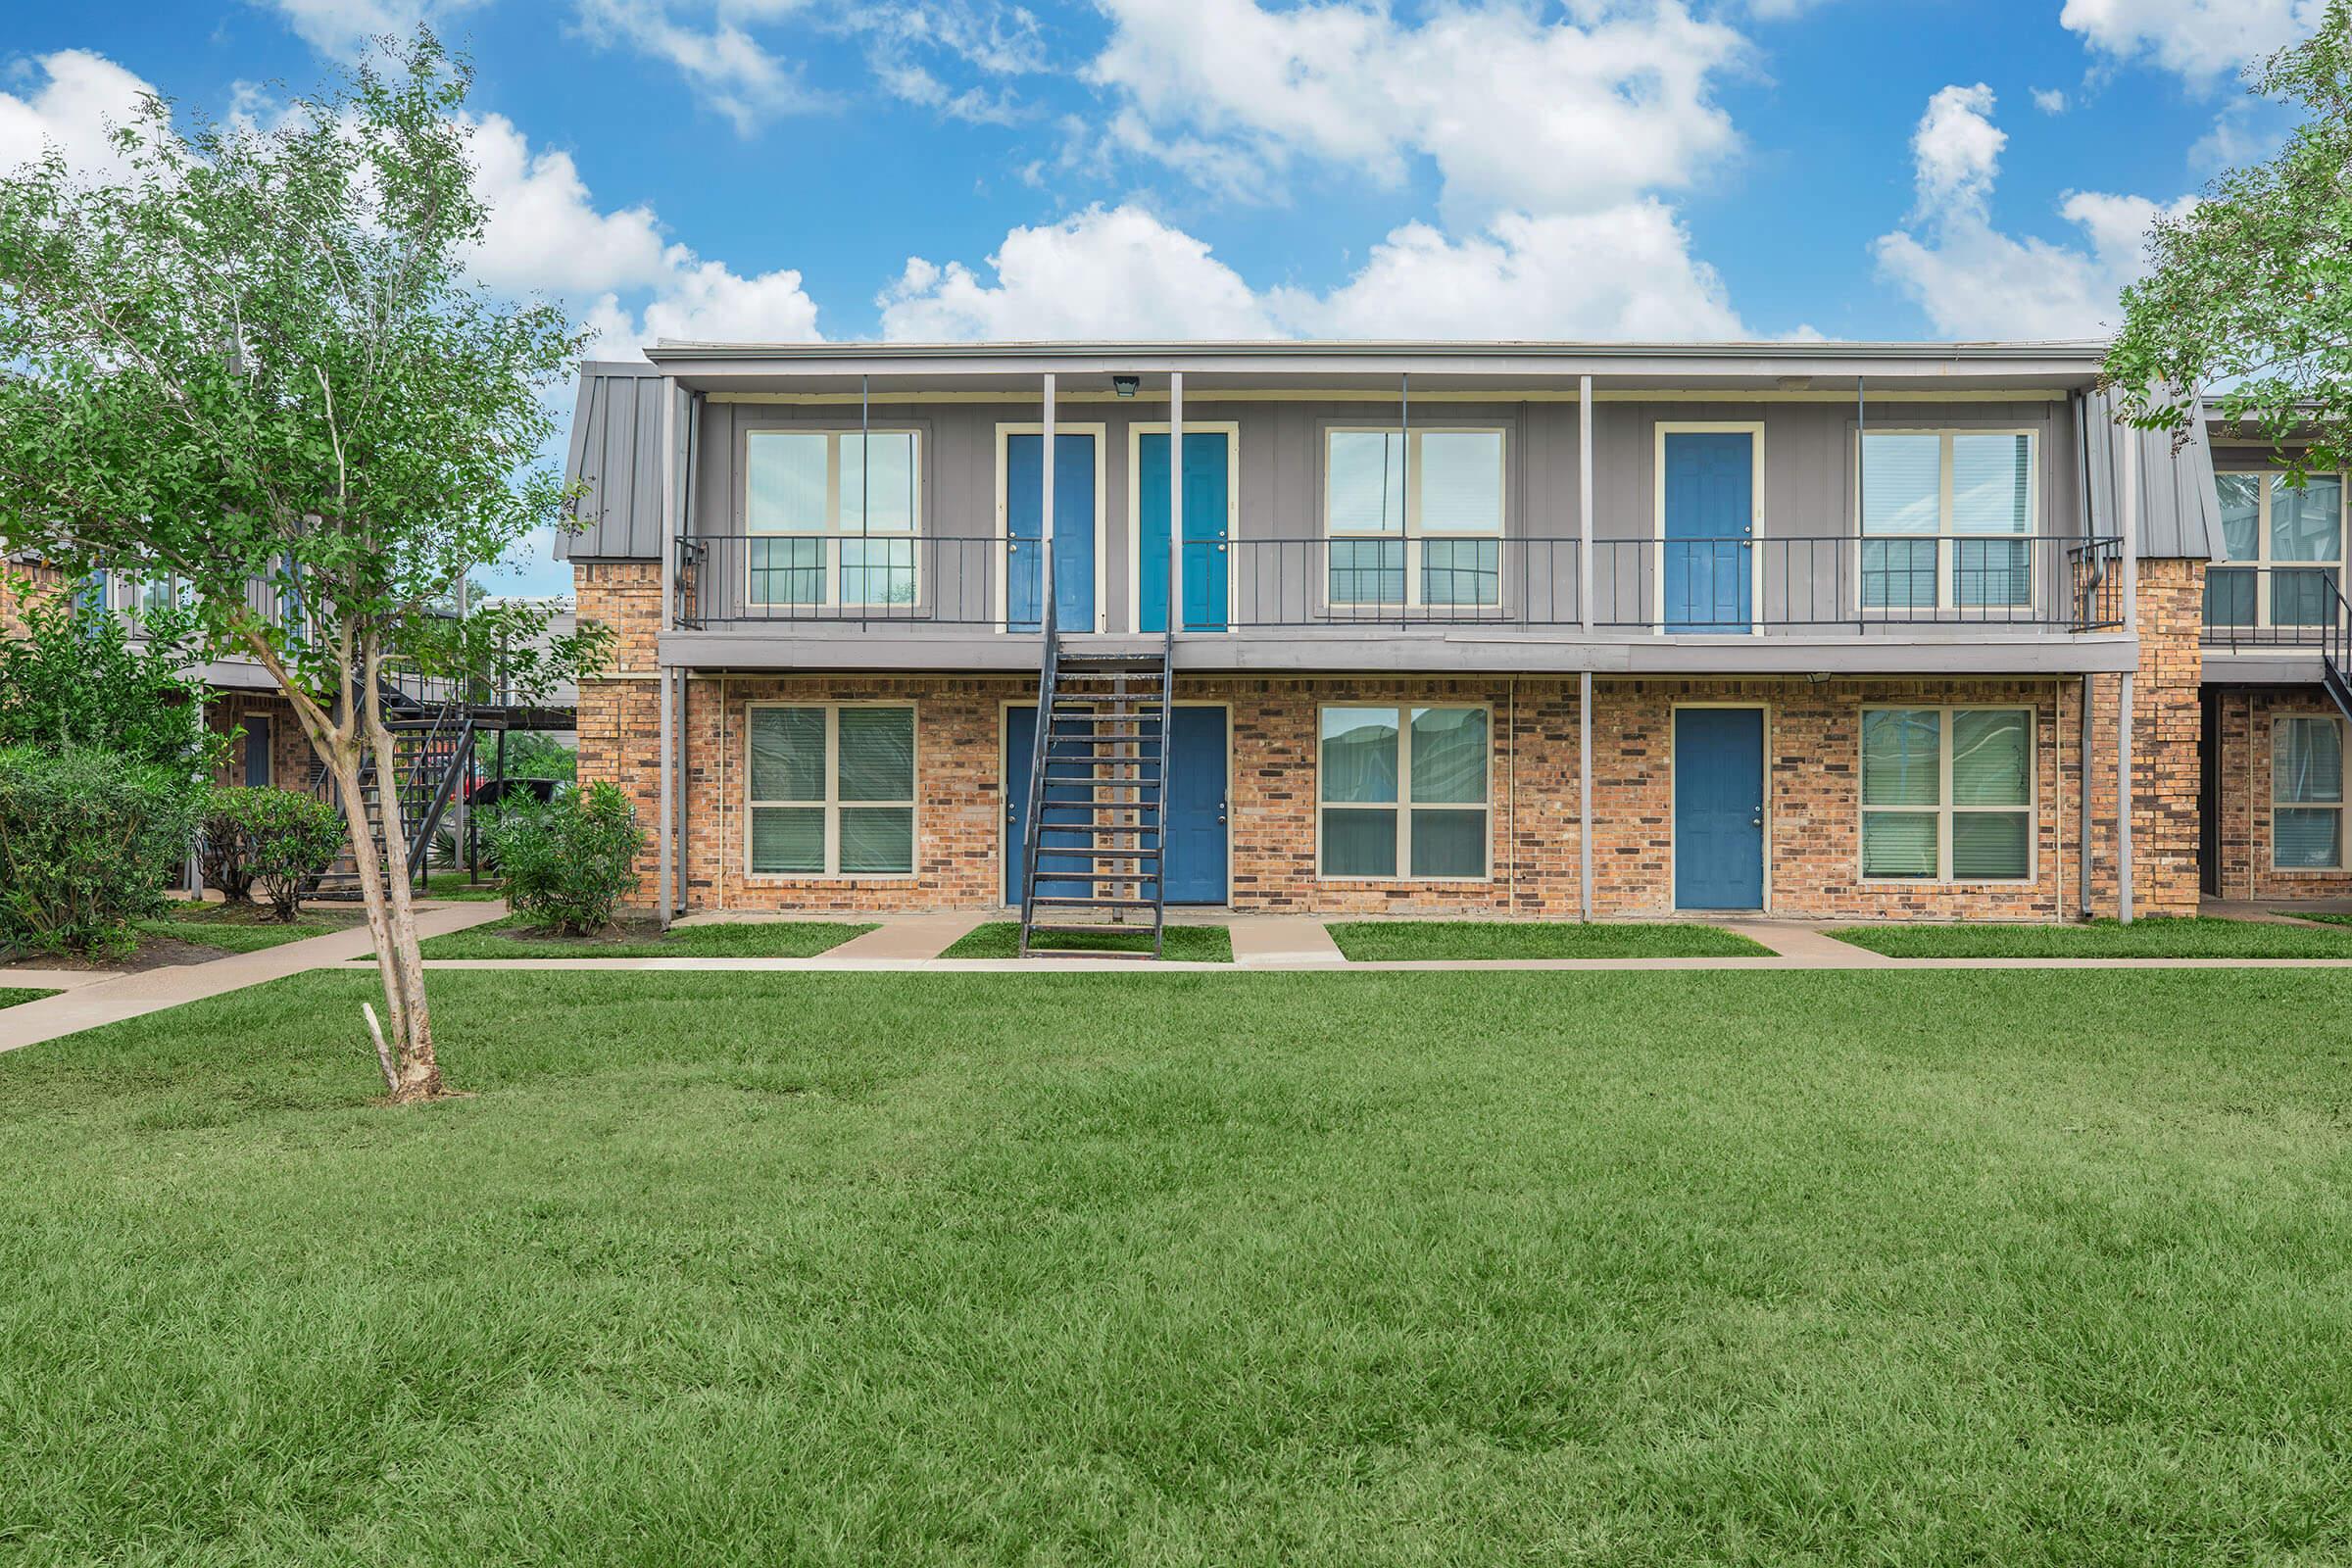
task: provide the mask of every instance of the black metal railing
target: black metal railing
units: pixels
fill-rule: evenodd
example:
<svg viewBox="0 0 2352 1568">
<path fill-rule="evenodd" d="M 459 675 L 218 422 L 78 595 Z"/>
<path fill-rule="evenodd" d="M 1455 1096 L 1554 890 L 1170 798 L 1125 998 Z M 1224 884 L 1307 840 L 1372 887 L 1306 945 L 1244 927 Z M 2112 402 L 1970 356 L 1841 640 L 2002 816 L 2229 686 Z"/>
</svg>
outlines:
<svg viewBox="0 0 2352 1568">
<path fill-rule="evenodd" d="M 2344 601 L 2340 591 L 2339 567 L 2333 564 L 2244 565 L 2216 564 L 2207 569 L 2203 607 L 2202 642 L 2217 648 L 2320 647 L 2338 617 Z"/>
<path fill-rule="evenodd" d="M 1919 627 L 2011 626 L 2081 633 L 2124 624 L 2121 541 L 2076 535 L 1882 536 L 1821 535 L 1751 538 L 1595 538 L 1591 555 L 1592 626 L 1596 631 L 1696 634 L 1869 632 Z M 1280 536 L 1188 541 L 1181 547 L 1181 632 L 1472 624 L 1540 628 L 1582 625 L 1586 564 L 1581 540 L 1565 535 Z M 1036 633 L 1042 620 L 1042 541 L 967 535 L 858 537 L 719 535 L 678 540 L 677 623 L 688 628 L 914 622 Z M 1168 600 L 1165 561 L 1147 561 L 1133 597 L 1144 632 L 1160 633 Z M 1130 585 L 1106 574 L 1102 588 L 1114 604 L 1130 602 Z"/>
</svg>

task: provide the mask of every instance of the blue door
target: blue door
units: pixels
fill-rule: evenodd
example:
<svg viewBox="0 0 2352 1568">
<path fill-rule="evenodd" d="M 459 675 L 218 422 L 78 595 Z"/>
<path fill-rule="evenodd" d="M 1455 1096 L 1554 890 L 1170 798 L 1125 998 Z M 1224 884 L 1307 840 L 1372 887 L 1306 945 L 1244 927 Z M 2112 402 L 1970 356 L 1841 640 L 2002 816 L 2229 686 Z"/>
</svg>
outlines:
<svg viewBox="0 0 2352 1568">
<path fill-rule="evenodd" d="M 1065 630 L 1095 630 L 1096 516 L 1094 435 L 1056 432 L 1054 575 L 1058 626 Z M 1037 630 L 1043 622 L 1043 436 L 1031 433 L 1005 436 L 1006 571 L 1006 614 L 1009 630 Z"/>
<path fill-rule="evenodd" d="M 1226 630 L 1228 614 L 1229 437 L 1223 431 L 1187 431 L 1184 438 L 1183 631 Z M 1139 437 L 1138 470 L 1141 631 L 1157 632 L 1166 630 L 1169 556 L 1168 518 L 1169 501 L 1168 435 L 1146 432 Z"/>
<path fill-rule="evenodd" d="M 1663 616 L 1666 631 L 1744 633 L 1750 630 L 1755 433 L 1748 431 L 1668 432 L 1663 435 L 1663 540 L 1662 544 Z"/>
<path fill-rule="evenodd" d="M 1764 710 L 1755 708 L 1677 709 L 1673 723 L 1674 857 L 1675 906 L 1685 909 L 1761 909 L 1764 882 L 1763 779 Z"/>
<path fill-rule="evenodd" d="M 1173 767 L 1173 808 L 1167 840 L 1170 904 L 1223 904 L 1227 897 L 1227 839 L 1226 709 L 1180 707 L 1177 711 Z M 1005 902 L 1019 903 L 1029 783 L 1036 722 L 1034 706 L 1008 710 L 1003 775 L 1005 781 Z M 1055 833 L 1055 824 L 1091 822 L 1091 787 L 1081 782 L 1050 784 L 1040 860 L 1042 873 L 1074 872 L 1087 867 L 1090 837 L 1075 832 Z M 1041 892 L 1069 896 L 1092 892 L 1091 884 L 1072 879 L 1041 882 Z M 1072 725 L 1072 736 L 1091 733 L 1088 726 Z"/>
</svg>

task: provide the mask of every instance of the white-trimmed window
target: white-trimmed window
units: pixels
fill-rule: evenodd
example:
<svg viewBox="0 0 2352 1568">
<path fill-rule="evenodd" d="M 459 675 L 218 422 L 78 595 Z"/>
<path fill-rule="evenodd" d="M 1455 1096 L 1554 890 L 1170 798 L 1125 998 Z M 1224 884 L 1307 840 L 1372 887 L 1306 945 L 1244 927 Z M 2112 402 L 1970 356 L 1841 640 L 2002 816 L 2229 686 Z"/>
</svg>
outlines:
<svg viewBox="0 0 2352 1568">
<path fill-rule="evenodd" d="M 2273 724 L 2272 799 L 2273 803 L 2273 868 L 2284 870 L 2335 870 L 2343 868 L 2344 826 L 2343 725 L 2339 719 L 2322 714 L 2276 717 Z"/>
<path fill-rule="evenodd" d="M 1863 609 L 1992 611 L 2030 610 L 2034 602 L 2033 544 L 2038 514 L 2038 441 L 2032 430 L 1900 429 L 1868 431 L 1861 439 L 1859 592 Z"/>
<path fill-rule="evenodd" d="M 748 709 L 749 760 L 747 786 L 749 870 L 756 876 L 906 876 L 913 872 L 915 801 L 914 708 L 905 705 L 762 703 Z"/>
<path fill-rule="evenodd" d="M 915 535 L 920 514 L 919 432 L 912 430 L 837 431 L 780 429 L 749 431 L 745 451 L 748 556 L 747 603 L 757 608 L 905 607 L 917 602 Z"/>
<path fill-rule="evenodd" d="M 1490 711 L 1478 706 L 1346 706 L 1319 710 L 1319 874 L 1326 879 L 1480 879 L 1487 876 L 1490 835 Z"/>
<path fill-rule="evenodd" d="M 1962 882 L 2029 880 L 2034 868 L 2036 715 L 2026 708 L 1886 708 L 1863 710 L 1861 752 L 1861 866 L 1863 879 Z"/>
<path fill-rule="evenodd" d="M 2209 567 L 2204 608 L 2207 626 L 2319 627 L 2328 619 L 2331 586 L 2341 588 L 2344 487 L 2340 474 L 2311 474 L 2302 489 L 2289 488 L 2279 472 L 2218 472 L 2224 558 Z"/>
<path fill-rule="evenodd" d="M 1325 519 L 1329 554 L 1326 592 L 1334 609 L 1384 607 L 1474 608 L 1499 605 L 1501 541 L 1504 528 L 1504 431 L 1499 428 L 1441 428 L 1333 427 L 1326 430 Z"/>
</svg>

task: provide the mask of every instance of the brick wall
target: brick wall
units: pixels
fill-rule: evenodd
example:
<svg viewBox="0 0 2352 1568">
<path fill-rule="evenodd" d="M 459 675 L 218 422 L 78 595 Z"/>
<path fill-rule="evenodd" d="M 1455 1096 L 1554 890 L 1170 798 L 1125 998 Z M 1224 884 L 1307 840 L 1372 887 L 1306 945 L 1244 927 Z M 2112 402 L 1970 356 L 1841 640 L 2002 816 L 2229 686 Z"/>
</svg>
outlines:
<svg viewBox="0 0 2352 1568">
<path fill-rule="evenodd" d="M 653 563 L 581 564 L 574 570 L 578 623 L 583 626 L 595 622 L 613 627 L 615 639 L 605 674 L 579 682 L 577 713 L 578 782 L 611 782 L 630 796 L 648 832 L 648 848 L 639 859 L 640 889 L 626 904 L 648 909 L 658 901 L 658 843 L 660 742 L 657 641 L 661 619 L 661 567 Z"/>
<path fill-rule="evenodd" d="M 2273 729 L 2275 720 L 2286 715 L 2342 716 L 2317 687 L 2217 689 L 2210 699 L 2219 710 L 2219 749 L 2217 762 L 2221 808 L 2220 895 L 2231 899 L 2283 901 L 2352 897 L 2352 872 L 2280 869 L 2273 868 L 2272 803 Z"/>
<path fill-rule="evenodd" d="M 206 725 L 219 735 L 231 735 L 251 717 L 267 718 L 270 725 L 271 782 L 277 787 L 308 792 L 316 765 L 316 754 L 288 700 L 275 693 L 217 691 L 205 705 Z M 242 785 L 252 781 L 246 777 L 244 742 L 233 740 L 228 757 L 215 781 L 223 785 Z"/>
<path fill-rule="evenodd" d="M 2197 859 L 2204 562 L 2157 558 L 2141 562 L 2137 602 L 2140 647 L 2133 693 L 2133 895 L 2135 915 L 2191 915 L 2200 903 Z M 2092 678 L 2093 763 L 2091 787 L 2094 913 L 2113 915 L 2118 907 L 2115 798 L 2116 726 L 2121 678 L 2109 675 Z"/>
</svg>

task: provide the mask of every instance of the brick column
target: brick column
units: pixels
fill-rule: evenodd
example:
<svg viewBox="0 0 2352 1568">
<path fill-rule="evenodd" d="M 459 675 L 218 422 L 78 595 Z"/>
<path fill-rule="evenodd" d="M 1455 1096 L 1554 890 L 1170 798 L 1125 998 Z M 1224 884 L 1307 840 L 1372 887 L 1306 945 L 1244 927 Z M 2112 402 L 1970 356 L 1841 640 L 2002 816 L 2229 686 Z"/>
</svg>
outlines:
<svg viewBox="0 0 2352 1568">
<path fill-rule="evenodd" d="M 2200 903 L 2197 854 L 2199 823 L 2201 667 L 2205 562 L 2156 557 L 2140 560 L 2138 588 L 2139 649 L 2133 697 L 2132 826 L 2135 916 L 2194 915 Z M 2117 913 L 2115 785 L 2115 718 L 2120 680 L 2113 675 L 2091 677 L 2094 759 L 2087 804 L 2093 858 L 2093 910 L 2101 916 Z"/>
<path fill-rule="evenodd" d="M 583 626 L 593 621 L 612 627 L 616 635 L 606 671 L 596 677 L 579 681 L 577 777 L 582 786 L 598 781 L 614 784 L 631 798 L 648 837 L 637 864 L 640 884 L 623 902 L 628 907 L 650 909 L 657 902 L 660 733 L 657 651 L 662 587 L 660 563 L 583 563 L 574 567 L 578 619 Z"/>
</svg>

